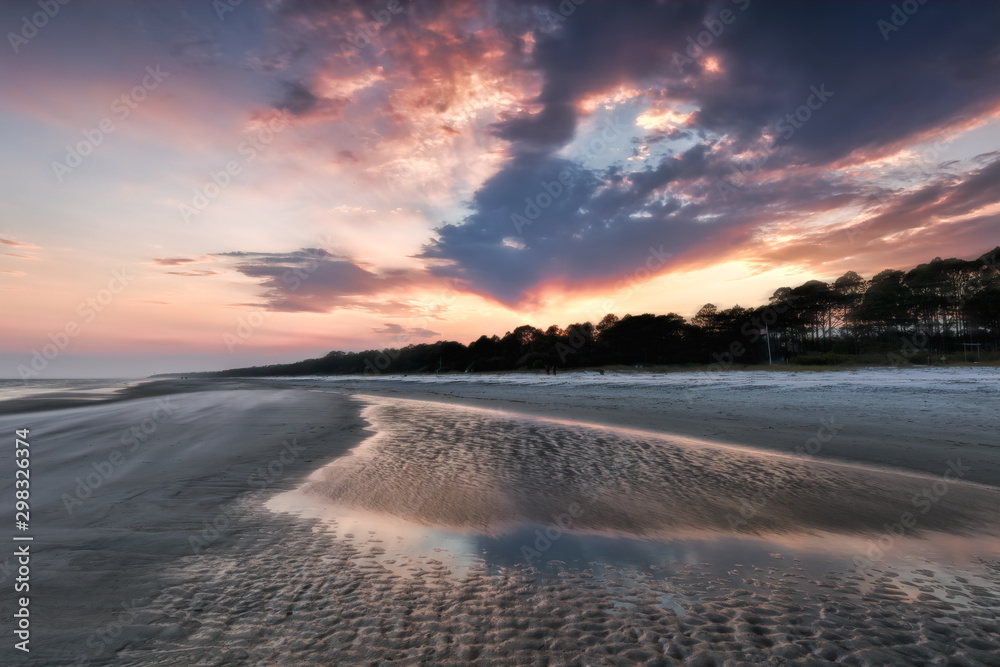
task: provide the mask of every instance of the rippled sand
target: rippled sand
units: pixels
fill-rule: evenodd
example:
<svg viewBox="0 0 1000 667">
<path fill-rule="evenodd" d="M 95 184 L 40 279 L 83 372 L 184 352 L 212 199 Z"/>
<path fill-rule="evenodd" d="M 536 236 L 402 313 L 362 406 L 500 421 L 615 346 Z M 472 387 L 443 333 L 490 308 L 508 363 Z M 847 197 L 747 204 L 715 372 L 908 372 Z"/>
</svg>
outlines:
<svg viewBox="0 0 1000 667">
<path fill-rule="evenodd" d="M 172 416 L 81 504 L 68 513 L 61 496 L 116 450 L 124 429 L 149 417 L 159 397 L 0 417 L 7 428 L 33 422 L 40 484 L 32 498 L 39 528 L 33 575 L 37 651 L 13 664 L 120 665 L 353 665 L 357 664 L 498 665 L 996 665 L 1000 647 L 999 489 L 932 476 L 785 456 L 676 436 L 563 422 L 420 401 L 372 400 L 277 387 L 270 391 L 212 390 L 174 396 Z M 908 512 L 915 520 L 900 533 L 892 532 Z"/>
<path fill-rule="evenodd" d="M 482 563 L 459 576 L 434 553 L 408 559 L 398 571 L 379 564 L 377 558 L 393 534 L 364 534 L 357 542 L 298 524 L 278 538 L 271 536 L 246 544 L 239 556 L 204 557 L 167 574 L 167 589 L 156 602 L 157 626 L 174 634 L 121 654 L 122 664 L 230 664 L 637 665 L 932 665 L 943 664 L 994 665 L 1000 646 L 1000 564 L 980 563 L 957 569 L 927 562 L 908 568 L 881 566 L 864 572 L 812 573 L 791 555 L 769 554 L 770 565 L 731 564 L 722 574 L 709 562 L 665 562 L 662 569 L 625 568 L 598 562 L 584 570 L 553 565 L 542 572 L 524 566 L 494 567 Z M 187 646 L 185 663 L 173 652 Z"/>
<path fill-rule="evenodd" d="M 959 534 L 997 533 L 1000 526 L 1000 490 L 952 481 L 964 470 L 959 459 L 945 479 L 760 452 L 683 437 L 575 424 L 421 401 L 370 398 L 372 405 L 362 413 L 377 433 L 350 456 L 338 459 L 315 476 L 305 490 L 320 501 L 391 515 L 422 524 L 467 529 L 494 534 L 518 523 L 571 524 L 574 531 L 610 533 L 636 537 L 673 537 L 722 531 L 753 534 L 827 531 L 861 534 L 881 530 L 909 512 L 913 525 L 901 527 L 906 536 L 941 530 Z"/>
<path fill-rule="evenodd" d="M 344 662 L 388 660 L 432 664 L 722 665 L 727 664 L 945 664 L 949 656 L 971 664 L 995 664 L 1000 645 L 1000 566 L 997 562 L 998 490 L 956 482 L 922 515 L 912 497 L 940 480 L 930 477 L 767 454 L 678 437 L 550 421 L 420 401 L 374 400 L 363 414 L 377 433 L 351 454 L 315 473 L 301 489 L 274 498 L 267 506 L 319 519 L 312 532 L 296 536 L 289 576 L 302 577 L 298 595 L 282 589 L 285 627 L 297 637 L 248 656 L 263 663 L 284 658 L 304 662 L 335 656 Z M 221 586 L 250 569 L 236 562 L 207 567 L 206 579 Z M 884 527 L 908 511 L 919 517 L 914 527 L 888 541 Z M 211 570 L 236 568 L 220 578 Z M 314 629 L 325 626 L 317 645 Z"/>
</svg>

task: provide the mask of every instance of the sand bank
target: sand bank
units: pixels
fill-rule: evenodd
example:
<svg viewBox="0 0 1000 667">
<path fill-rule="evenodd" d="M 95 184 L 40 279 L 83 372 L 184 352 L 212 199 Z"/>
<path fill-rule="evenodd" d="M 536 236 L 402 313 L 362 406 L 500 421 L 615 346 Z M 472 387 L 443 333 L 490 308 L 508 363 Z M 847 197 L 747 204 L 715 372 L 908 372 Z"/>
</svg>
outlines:
<svg viewBox="0 0 1000 667">
<path fill-rule="evenodd" d="M 978 368 L 874 368 L 849 371 L 781 372 L 758 371 L 717 373 L 700 372 L 660 374 L 566 373 L 554 377 L 542 375 L 394 376 L 296 381 L 358 393 L 436 400 L 584 422 L 662 431 L 785 453 L 804 452 L 820 457 L 877 464 L 940 475 L 950 460 L 960 458 L 971 467 L 965 479 L 1000 487 L 1000 368 Z M 839 427 L 834 437 L 823 440 L 831 432 L 830 423 Z"/>
</svg>

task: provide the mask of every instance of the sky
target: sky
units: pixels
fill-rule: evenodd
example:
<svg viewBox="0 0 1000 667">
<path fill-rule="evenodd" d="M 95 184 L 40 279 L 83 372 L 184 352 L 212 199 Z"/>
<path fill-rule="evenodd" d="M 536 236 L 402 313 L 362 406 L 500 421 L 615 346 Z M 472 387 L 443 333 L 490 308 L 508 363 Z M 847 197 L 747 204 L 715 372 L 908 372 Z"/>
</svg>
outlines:
<svg viewBox="0 0 1000 667">
<path fill-rule="evenodd" d="M 127 377 L 293 361 L 341 350 L 386 348 L 446 339 L 465 343 L 527 323 L 542 328 L 627 314 L 676 312 L 689 318 L 708 301 L 722 308 L 764 304 L 775 289 L 856 271 L 866 276 L 943 257 L 976 257 L 1000 243 L 1000 5 L 996 2 L 767 2 L 756 0 L 705 2 L 455 2 L 278 0 L 66 3 L 43 1 L 0 4 L 0 286 L 0 376 L 11 378 Z"/>
</svg>

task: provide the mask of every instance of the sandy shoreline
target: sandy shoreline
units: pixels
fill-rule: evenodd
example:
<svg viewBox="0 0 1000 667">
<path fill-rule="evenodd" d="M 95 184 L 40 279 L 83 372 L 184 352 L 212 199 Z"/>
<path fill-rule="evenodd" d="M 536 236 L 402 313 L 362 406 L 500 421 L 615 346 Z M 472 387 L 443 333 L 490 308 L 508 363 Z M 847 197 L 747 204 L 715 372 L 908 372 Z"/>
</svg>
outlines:
<svg viewBox="0 0 1000 667">
<path fill-rule="evenodd" d="M 966 376 L 884 383 L 876 401 L 857 387 L 812 376 L 811 383 L 743 388 L 724 384 L 670 387 L 460 384 L 420 386 L 410 380 L 174 381 L 139 385 L 115 400 L 63 408 L 37 402 L 30 411 L 0 415 L 2 429 L 32 428 L 33 651 L 28 659 L 5 646 L 11 664 L 145 665 L 424 664 L 708 665 L 739 664 L 993 664 L 1000 647 L 1000 562 L 993 536 L 1000 534 L 999 490 L 954 479 L 924 515 L 909 497 L 941 480 L 949 458 L 968 456 L 968 479 L 996 485 L 994 448 L 976 446 L 995 422 L 995 384 Z M 789 459 L 783 452 L 815 435 L 819 418 L 844 424 L 811 460 Z M 899 406 L 916 406 L 929 385 L 946 413 L 907 412 L 887 421 Z M 879 526 L 898 523 L 908 510 L 918 519 L 915 529 L 895 537 Z M 926 474 L 829 464 L 829 457 L 922 471 Z M 650 433 L 581 427 L 573 418 L 644 429 Z M 715 438 L 718 448 L 655 431 Z M 738 441 L 783 455 L 724 447 Z M 761 418 L 761 403 L 773 404 L 775 417 Z M 0 612 L 9 621 L 13 608 L 7 595 Z M 11 467 L 11 452 L 2 451 L 0 465 Z M 867 431 L 881 420 L 881 438 Z M 435 402 L 398 401 L 403 395 Z"/>
<path fill-rule="evenodd" d="M 588 382 L 574 385 L 565 382 L 576 374 L 534 377 L 534 383 L 517 382 L 516 376 L 494 376 L 487 382 L 470 381 L 461 376 L 443 376 L 432 382 L 415 375 L 404 378 L 391 376 L 342 380 L 334 377 L 312 382 L 297 379 L 293 382 L 364 394 L 432 400 L 571 420 L 680 434 L 785 453 L 809 453 L 818 457 L 869 463 L 939 475 L 947 469 L 949 460 L 960 459 L 971 468 L 965 479 L 1000 487 L 1000 369 L 993 368 L 963 369 L 866 369 L 855 371 L 783 373 L 769 372 L 709 373 L 670 373 L 657 383 L 634 384 L 634 375 L 588 375 Z M 831 424 L 839 428 L 830 440 L 809 442 L 832 434 Z"/>
<path fill-rule="evenodd" d="M 35 620 L 34 649 L 26 662 L 20 652 L 4 647 L 5 655 L 21 664 L 118 664 L 113 651 L 156 632 L 156 615 L 150 605 L 163 592 L 159 578 L 163 569 L 193 555 L 192 537 L 205 543 L 201 553 L 223 550 L 256 527 L 238 518 L 253 512 L 274 489 L 289 488 L 320 463 L 345 452 L 367 435 L 350 400 L 302 391 L 245 391 L 234 390 L 177 394 L 0 417 L 3 430 L 31 428 L 33 482 L 31 496 L 33 546 L 31 612 Z M 13 506 L 5 503 L 0 512 L 9 525 L 13 525 Z M 203 531 L 216 522 L 230 526 L 216 535 Z M 10 618 L 13 599 L 3 597 L 3 616 Z M 12 469 L 12 452 L 4 450 L 0 464 Z M 4 570 L 5 583 L 12 583 L 14 574 Z"/>
</svg>

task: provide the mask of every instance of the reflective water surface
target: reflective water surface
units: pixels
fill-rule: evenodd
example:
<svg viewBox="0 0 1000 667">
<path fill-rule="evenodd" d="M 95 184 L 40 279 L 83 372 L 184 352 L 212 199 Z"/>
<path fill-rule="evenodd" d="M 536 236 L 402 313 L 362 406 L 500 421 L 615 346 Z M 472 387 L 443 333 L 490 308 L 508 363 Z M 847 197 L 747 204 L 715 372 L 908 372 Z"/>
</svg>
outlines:
<svg viewBox="0 0 1000 667">
<path fill-rule="evenodd" d="M 374 434 L 350 454 L 316 471 L 301 488 L 274 497 L 267 507 L 323 520 L 325 527 L 381 565 L 401 574 L 419 573 L 426 565 L 461 577 L 470 567 L 505 568 L 526 566 L 554 576 L 567 569 L 599 573 L 608 566 L 648 576 L 666 576 L 691 563 L 718 574 L 792 569 L 798 576 L 820 578 L 828 571 L 875 571 L 886 561 L 904 569 L 965 562 L 1000 553 L 1000 491 L 948 479 L 743 449 L 685 437 L 564 422 L 430 402 L 366 397 L 365 416 Z"/>
</svg>

